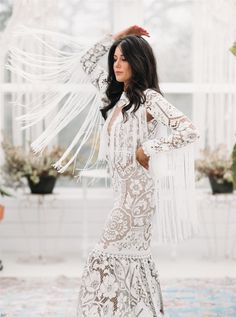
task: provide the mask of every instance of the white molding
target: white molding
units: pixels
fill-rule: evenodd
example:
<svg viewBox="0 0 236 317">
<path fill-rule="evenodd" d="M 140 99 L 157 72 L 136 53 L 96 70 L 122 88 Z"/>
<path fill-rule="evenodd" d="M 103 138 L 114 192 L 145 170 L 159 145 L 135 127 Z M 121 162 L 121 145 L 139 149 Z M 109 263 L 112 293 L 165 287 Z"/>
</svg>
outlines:
<svg viewBox="0 0 236 317">
<path fill-rule="evenodd" d="M 188 93 L 197 93 L 201 92 L 208 93 L 236 93 L 236 83 L 204 83 L 200 84 L 192 83 L 187 83 L 183 82 L 177 83 L 170 82 L 160 83 L 160 88 L 166 93 L 179 93 L 183 94 Z M 59 91 L 78 92 L 80 91 L 82 93 L 87 91 L 91 91 L 91 89 L 96 89 L 89 84 L 77 85 L 79 84 L 69 84 L 71 85 L 63 84 L 56 84 L 49 87 L 48 85 L 38 84 L 37 86 L 30 84 L 26 84 L 16 83 L 18 84 L 10 83 L 0 83 L 0 90 L 5 93 L 18 92 L 27 92 L 32 91 L 33 88 L 35 92 L 39 92 L 46 91 L 50 88 L 53 88 Z"/>
<path fill-rule="evenodd" d="M 63 255 L 68 252 L 74 252 L 85 255 L 97 242 L 102 232 L 107 216 L 113 205 L 113 194 L 111 188 L 89 188 L 87 194 L 87 200 L 84 197 L 82 188 L 71 188 L 55 187 L 55 195 L 45 195 L 42 201 L 42 195 L 23 195 L 19 192 L 17 197 L 4 198 L 2 203 L 5 205 L 5 217 L 1 223 L 0 238 L 0 249 L 5 252 L 12 252 L 34 254 L 38 252 L 44 252 L 51 255 Z M 201 231 L 198 236 L 183 243 L 176 247 L 177 257 L 182 252 L 190 256 L 194 255 L 199 257 L 206 256 L 211 257 L 236 256 L 236 213 L 234 212 L 236 207 L 236 193 L 233 195 L 212 195 L 207 191 L 197 188 L 197 201 L 201 227 Z M 172 246 L 168 244 L 164 246 L 159 244 L 153 239 L 153 251 L 164 248 L 170 254 Z"/>
</svg>

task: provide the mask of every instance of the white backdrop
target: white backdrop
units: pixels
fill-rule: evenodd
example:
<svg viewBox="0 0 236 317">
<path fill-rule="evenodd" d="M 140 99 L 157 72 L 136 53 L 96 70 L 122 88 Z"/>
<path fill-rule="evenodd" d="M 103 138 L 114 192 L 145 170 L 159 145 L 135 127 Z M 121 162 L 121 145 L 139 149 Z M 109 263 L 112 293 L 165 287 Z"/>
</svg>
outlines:
<svg viewBox="0 0 236 317">
<path fill-rule="evenodd" d="M 198 147 L 212 146 L 224 142 L 231 149 L 235 141 L 236 125 L 234 124 L 236 117 L 236 59 L 228 50 L 236 38 L 236 26 L 235 22 L 236 0 L 207 0 L 189 0 L 192 6 L 193 20 L 193 48 L 192 83 L 161 83 L 165 93 L 188 93 L 193 94 L 193 120 L 200 130 L 202 136 Z M 68 20 L 66 7 L 61 8 L 62 1 L 46 0 L 37 1 L 33 0 L 14 0 L 13 14 L 0 38 L 1 44 L 0 63 L 1 72 L 0 77 L 1 90 L 0 95 L 0 129 L 4 128 L 4 92 L 16 91 L 18 95 L 16 86 L 4 84 L 4 72 L 5 56 L 9 41 L 9 35 L 16 24 L 23 23 L 31 26 L 44 27 L 56 30 L 64 28 L 69 32 L 77 33 L 72 27 L 78 27 L 78 36 L 81 32 L 81 25 L 86 24 L 82 17 L 85 12 L 90 12 L 88 24 L 88 43 L 91 39 L 91 35 L 94 39 L 99 33 L 113 32 L 133 23 L 138 24 L 144 24 L 144 11 L 147 7 L 145 2 L 141 0 L 132 0 L 100 1 L 94 5 L 92 1 L 87 2 L 81 1 L 74 6 L 74 11 L 81 9 L 81 14 L 77 11 L 72 25 L 66 28 L 58 19 L 58 15 L 63 13 Z M 42 128 L 39 124 L 31 133 L 21 134 L 18 126 L 15 122 L 16 110 L 12 109 L 12 131 L 13 139 L 16 144 L 23 144 L 23 137 L 30 139 L 40 132 Z M 90 23 L 93 14 L 99 13 L 99 6 L 103 11 L 101 16 L 105 23 L 98 19 Z M 173 59 L 177 48 L 173 47 Z M 169 6 L 178 4 L 169 2 Z M 149 8 L 153 7 L 150 0 Z M 31 93 L 26 97 L 31 99 Z M 92 35 L 92 27 L 95 31 Z M 97 25 L 93 24 L 97 21 Z M 162 34 L 164 40 L 165 35 Z"/>
<path fill-rule="evenodd" d="M 200 140 L 200 148 L 207 146 L 215 147 L 218 143 L 226 143 L 230 151 L 236 141 L 236 58 L 229 50 L 236 38 L 236 25 L 235 21 L 236 13 L 236 0 L 230 0 L 224 1 L 222 0 L 196 0 L 194 12 L 194 55 L 193 73 L 195 86 L 197 91 L 194 94 L 194 119 L 196 124 L 199 128 L 202 136 Z"/>
<path fill-rule="evenodd" d="M 193 49 L 192 82 L 176 83 L 161 83 L 168 93 L 176 94 L 188 93 L 193 95 L 194 104 L 193 119 L 195 123 L 199 128 L 202 136 L 200 143 L 200 148 L 209 145 L 213 146 L 224 141 L 230 148 L 235 141 L 236 125 L 236 58 L 227 50 L 236 39 L 235 24 L 235 1 L 231 0 L 224 1 L 218 0 L 195 0 L 193 9 L 194 18 L 193 22 Z M 5 54 L 9 41 L 9 35 L 15 23 L 23 22 L 33 26 L 38 26 L 57 29 L 57 0 L 51 0 L 15 0 L 13 15 L 1 37 L 0 64 L 0 111 L 0 128 L 6 128 L 4 120 L 4 92 L 13 92 L 20 93 L 15 85 L 4 83 L 4 72 Z M 143 24 L 143 16 L 144 0 L 115 0 L 109 2 L 109 12 L 105 12 L 102 18 L 108 14 L 110 18 L 100 29 L 96 29 L 96 35 L 88 32 L 88 43 L 91 36 L 98 37 L 108 31 L 116 31 L 128 24 Z M 10 204 L 6 204 L 8 212 L 6 221 L 1 224 L 1 234 L 6 249 L 14 250 L 19 246 L 23 252 L 25 245 L 25 236 L 20 232 L 22 224 L 17 207 L 17 200 L 12 203 L 12 199 Z M 77 201 L 73 206 L 65 203 L 67 207 L 74 207 L 65 211 L 68 223 L 65 235 L 64 246 L 68 246 L 68 239 L 66 235 L 74 232 L 81 227 L 74 225 L 70 212 L 78 219 L 77 206 L 82 203 Z M 29 138 L 34 134 L 40 132 L 41 127 L 37 127 L 33 134 L 22 134 L 14 121 L 16 114 L 12 108 L 12 129 L 14 143 L 23 144 L 23 137 Z M 58 219 L 58 213 L 52 207 L 50 217 L 51 224 Z M 71 250 L 76 250 L 76 244 L 81 242 L 81 236 L 72 240 Z M 39 225 L 35 217 L 33 226 L 28 227 L 34 232 L 35 226 Z M 26 222 L 31 220 L 27 213 L 32 210 L 25 210 Z M 37 216 L 37 210 L 33 209 L 35 214 L 31 214 L 32 218 Z M 34 235 L 30 233 L 28 237 L 33 239 Z M 84 8 L 86 7 L 86 1 L 82 1 Z M 99 210 L 96 209 L 96 216 L 99 216 Z M 58 241 L 59 236 L 55 235 L 55 240 Z M 201 247 L 202 239 L 197 243 Z M 190 246 L 191 251 L 195 249 Z M 21 243 L 18 237 L 21 236 Z M 95 212 L 92 208 L 90 212 Z M 20 242 L 17 247 L 16 242 Z M 109 207 L 109 203 L 105 206 Z"/>
</svg>

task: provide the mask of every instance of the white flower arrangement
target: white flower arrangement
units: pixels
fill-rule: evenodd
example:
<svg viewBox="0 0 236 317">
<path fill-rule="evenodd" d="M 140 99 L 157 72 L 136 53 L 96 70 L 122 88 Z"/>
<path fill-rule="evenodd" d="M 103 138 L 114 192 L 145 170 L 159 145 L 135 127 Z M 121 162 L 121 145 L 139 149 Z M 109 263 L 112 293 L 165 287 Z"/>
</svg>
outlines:
<svg viewBox="0 0 236 317">
<path fill-rule="evenodd" d="M 232 156 L 227 150 L 226 145 L 222 144 L 213 150 L 209 148 L 202 150 L 201 153 L 202 157 L 196 161 L 195 165 L 197 172 L 197 176 L 198 180 L 204 177 L 214 177 L 218 183 L 222 183 L 225 181 L 232 183 L 233 181 L 233 175 L 232 166 L 233 162 L 232 160 Z"/>
<path fill-rule="evenodd" d="M 3 142 L 2 145 L 5 155 L 5 163 L 2 168 L 3 174 L 7 184 L 12 186 L 17 187 L 21 186 L 23 178 L 29 178 L 35 184 L 39 183 L 41 176 L 54 176 L 56 179 L 59 175 L 66 176 L 73 176 L 72 167 L 67 169 L 63 174 L 59 174 L 53 166 L 53 162 L 54 163 L 61 157 L 64 152 L 63 148 L 59 146 L 55 146 L 50 149 L 46 149 L 39 157 L 35 155 L 32 150 L 26 151 L 20 146 L 15 146 L 8 142 Z"/>
</svg>

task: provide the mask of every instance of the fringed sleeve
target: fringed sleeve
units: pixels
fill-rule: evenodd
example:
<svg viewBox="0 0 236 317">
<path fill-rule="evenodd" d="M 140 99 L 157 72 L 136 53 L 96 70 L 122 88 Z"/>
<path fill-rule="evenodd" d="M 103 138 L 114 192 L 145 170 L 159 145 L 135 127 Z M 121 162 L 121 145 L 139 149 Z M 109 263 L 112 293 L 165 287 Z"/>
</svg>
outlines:
<svg viewBox="0 0 236 317">
<path fill-rule="evenodd" d="M 195 196 L 194 157 L 194 150 L 193 143 L 200 137 L 197 129 L 191 121 L 186 116 L 167 101 L 164 97 L 154 90 L 149 90 L 146 97 L 146 109 L 159 123 L 159 132 L 157 138 L 147 140 L 142 144 L 145 154 L 150 156 L 150 172 L 153 178 L 155 185 L 156 211 L 156 217 L 155 226 L 158 243 L 176 243 L 195 236 L 199 231 L 199 221 L 196 207 Z M 167 128 L 172 131 L 168 136 Z"/>
<path fill-rule="evenodd" d="M 16 74 L 20 81 L 32 85 L 32 89 L 38 87 L 39 91 L 26 91 L 15 100 L 15 106 L 20 108 L 22 115 L 16 119 L 21 122 L 22 129 L 28 129 L 41 122 L 45 127 L 44 131 L 32 142 L 31 146 L 35 153 L 41 153 L 60 132 L 71 124 L 77 117 L 84 116 L 78 125 L 78 130 L 62 156 L 53 166 L 62 173 L 73 163 L 76 170 L 83 170 L 97 166 L 97 157 L 100 138 L 100 130 L 103 120 L 99 109 L 106 100 L 104 93 L 107 75 L 105 70 L 98 65 L 99 60 L 109 49 L 113 41 L 112 36 L 108 35 L 88 49 L 79 39 L 59 33 L 46 30 L 29 28 L 22 26 L 13 34 L 11 40 L 12 44 L 9 53 L 9 60 L 6 67 L 12 72 Z M 91 81 L 98 89 L 94 89 L 88 85 Z"/>
</svg>

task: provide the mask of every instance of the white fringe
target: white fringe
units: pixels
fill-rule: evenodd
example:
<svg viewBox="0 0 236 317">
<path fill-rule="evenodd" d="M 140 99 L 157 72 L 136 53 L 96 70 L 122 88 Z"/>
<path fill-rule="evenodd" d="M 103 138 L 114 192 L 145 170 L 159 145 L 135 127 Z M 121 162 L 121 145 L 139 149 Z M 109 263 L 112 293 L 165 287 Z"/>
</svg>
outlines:
<svg viewBox="0 0 236 317">
<path fill-rule="evenodd" d="M 31 145 L 35 153 L 40 153 L 49 145 L 53 138 L 57 135 L 73 120 L 83 112 L 86 112 L 84 121 L 82 125 L 78 127 L 78 132 L 60 159 L 53 165 L 61 174 L 67 169 L 69 165 L 78 161 L 78 165 L 75 169 L 82 170 L 90 168 L 95 165 L 100 136 L 100 127 L 103 119 L 100 114 L 99 107 L 101 103 L 100 96 L 97 91 L 92 89 L 88 92 L 84 91 L 82 85 L 90 82 L 89 76 L 85 74 L 80 64 L 80 57 L 87 49 L 87 47 L 78 42 L 75 38 L 59 33 L 38 29 L 33 29 L 22 26 L 17 28 L 12 41 L 9 56 L 8 69 L 22 78 L 22 83 L 26 82 L 45 88 L 40 92 L 28 92 L 33 98 L 25 98 L 26 102 L 22 105 L 21 98 L 15 101 L 13 105 L 23 108 L 25 113 L 16 119 L 22 123 L 22 129 L 27 129 L 49 118 L 57 109 L 57 114 L 51 119 L 43 132 Z M 89 139 L 92 143 L 89 151 L 82 151 Z M 63 85 L 62 90 L 56 90 L 55 85 Z M 70 90 L 73 85 L 77 85 L 77 89 Z M 83 164 L 80 159 L 80 155 L 83 152 Z M 66 164 L 63 162 L 71 156 L 70 160 Z"/>
<path fill-rule="evenodd" d="M 154 224 L 155 234 L 159 243 L 178 243 L 182 241 L 193 237 L 199 233 L 199 220 L 196 208 L 195 193 L 194 162 L 194 145 L 188 145 L 188 146 L 168 152 L 162 152 L 151 156 L 150 163 L 150 169 L 155 185 L 156 212 Z"/>
</svg>

